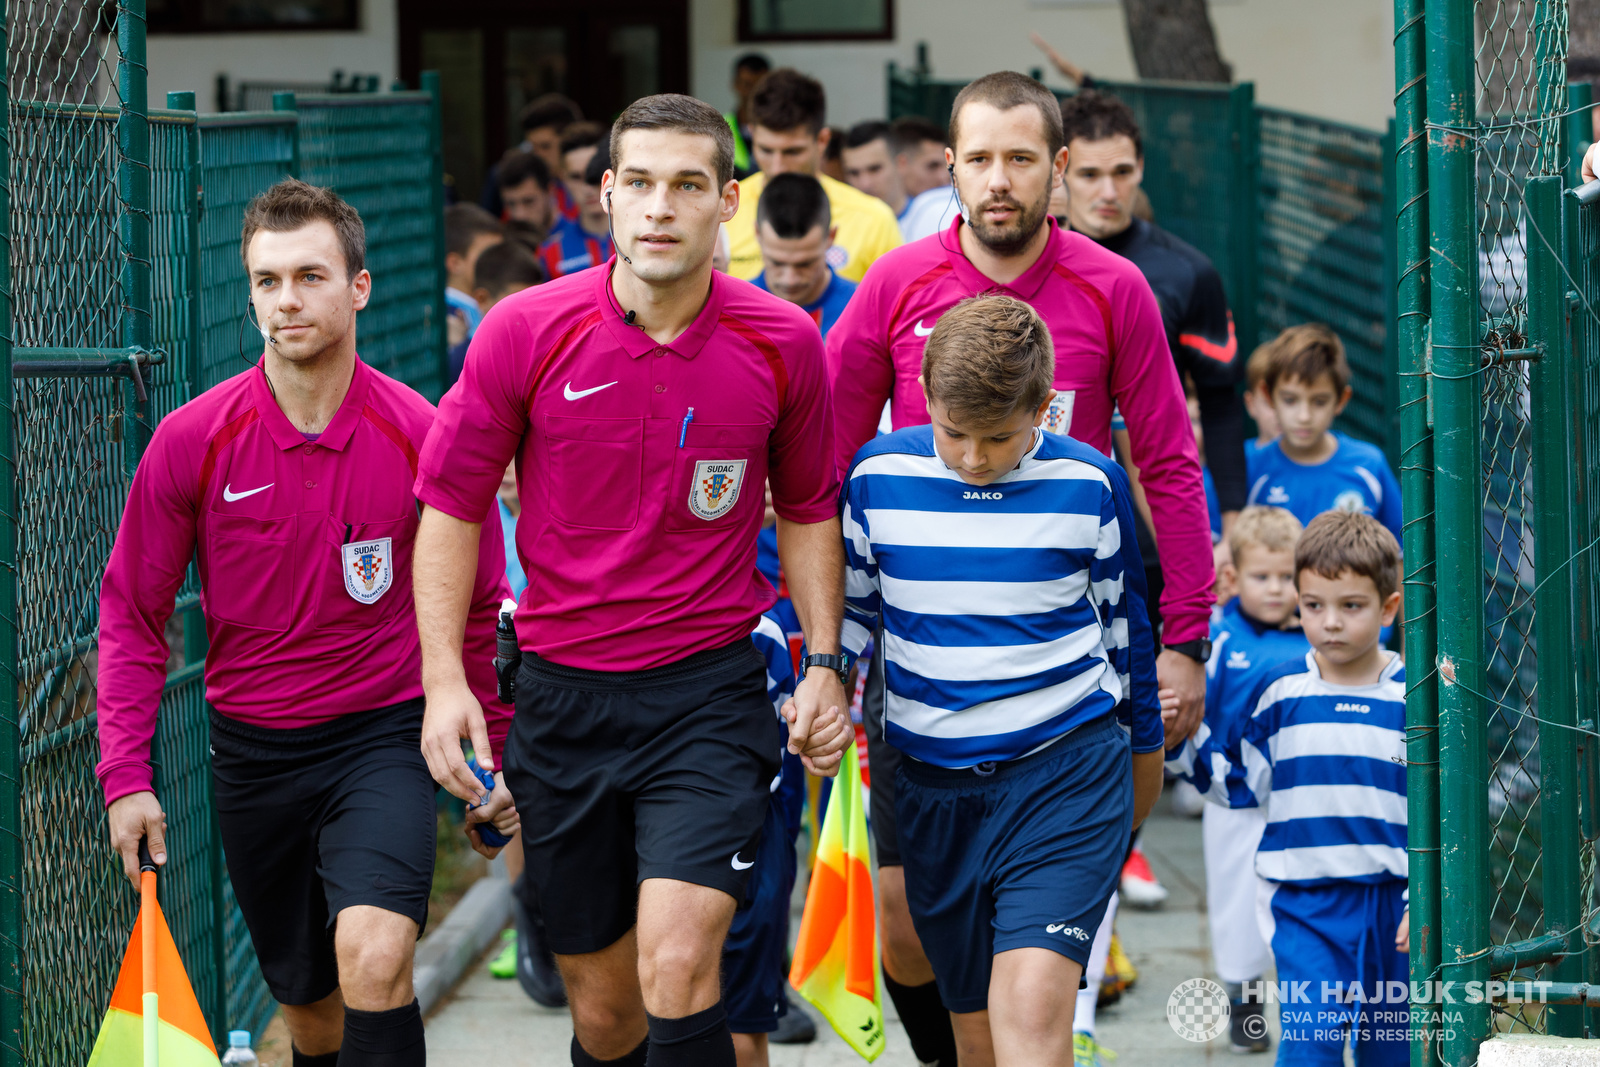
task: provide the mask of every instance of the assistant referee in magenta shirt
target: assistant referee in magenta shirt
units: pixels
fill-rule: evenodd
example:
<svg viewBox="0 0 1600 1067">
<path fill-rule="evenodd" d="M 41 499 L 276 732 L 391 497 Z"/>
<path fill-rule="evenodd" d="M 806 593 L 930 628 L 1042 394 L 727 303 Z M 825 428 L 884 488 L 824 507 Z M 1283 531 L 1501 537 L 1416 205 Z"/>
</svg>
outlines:
<svg viewBox="0 0 1600 1067">
<path fill-rule="evenodd" d="M 851 737 L 837 656 L 844 577 L 829 394 L 818 331 L 799 308 L 711 268 L 718 227 L 738 209 L 731 136 L 720 114 L 693 98 L 669 94 L 637 100 L 615 122 L 604 189 L 619 258 L 504 300 L 484 318 L 423 452 L 416 492 L 425 505 L 415 570 L 428 707 L 423 746 L 437 779 L 461 796 L 471 789 L 457 739 L 479 733 L 479 709 L 461 675 L 460 644 L 476 541 L 507 463 L 515 456 L 522 509 L 515 539 L 529 582 L 516 617 L 523 660 L 503 766 L 525 828 L 525 854 L 575 1018 L 574 1063 L 660 1066 L 735 1067 L 718 975 L 721 942 L 746 887 L 781 751 L 780 729 L 766 696 L 766 667 L 749 634 L 776 594 L 755 567 L 765 482 L 771 481 L 784 572 L 812 654 L 786 714 L 792 747 L 815 772 L 833 774 Z"/>
</svg>

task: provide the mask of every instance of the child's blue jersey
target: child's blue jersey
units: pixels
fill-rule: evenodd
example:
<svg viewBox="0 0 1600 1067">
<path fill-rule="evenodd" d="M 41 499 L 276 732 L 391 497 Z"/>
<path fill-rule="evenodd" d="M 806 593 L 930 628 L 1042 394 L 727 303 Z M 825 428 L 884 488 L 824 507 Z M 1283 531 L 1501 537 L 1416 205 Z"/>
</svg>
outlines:
<svg viewBox="0 0 1600 1067">
<path fill-rule="evenodd" d="M 796 685 L 793 668 L 793 660 L 790 654 L 787 637 L 781 624 L 767 613 L 758 618 L 751 638 L 766 662 L 766 681 L 768 695 L 780 717 L 782 705 L 793 692 Z"/>
<path fill-rule="evenodd" d="M 1206 665 L 1205 717 L 1213 732 L 1226 739 L 1227 744 L 1235 743 L 1249 715 L 1248 703 L 1263 676 L 1285 662 L 1302 662 L 1310 647 L 1302 629 L 1284 630 L 1265 626 L 1245 613 L 1238 598 L 1234 598 L 1214 617 L 1211 627 L 1212 654 Z"/>
<path fill-rule="evenodd" d="M 1402 531 L 1400 487 L 1382 451 L 1376 446 L 1336 432 L 1337 448 L 1329 460 L 1317 465 L 1303 465 L 1286 458 L 1278 440 L 1246 453 L 1251 490 L 1246 504 L 1277 506 L 1289 510 L 1305 526 L 1321 513 L 1336 509 L 1374 515 L 1400 542 Z"/>
<path fill-rule="evenodd" d="M 843 490 L 843 529 L 847 554 L 845 648 L 859 655 L 882 612 L 886 677 L 886 739 L 914 759 L 951 768 L 1020 758 L 1113 711 L 1131 732 L 1134 752 L 1156 751 L 1163 742 L 1144 583 L 1127 478 L 1112 460 L 1076 440 L 1040 431 L 1016 469 L 982 487 L 967 484 L 936 456 L 931 427 L 923 425 L 873 439 L 857 453 Z"/>
<path fill-rule="evenodd" d="M 1299 661 L 1282 664 L 1262 677 L 1247 706 L 1253 709 L 1237 740 L 1230 742 L 1207 723 L 1180 749 L 1168 754 L 1168 768 L 1190 780 L 1210 801 L 1237 808 L 1267 806 L 1267 823 L 1256 857 L 1256 873 L 1271 881 L 1313 885 L 1344 881 L 1377 883 L 1408 877 L 1404 669 L 1402 658 L 1393 652 L 1375 685 L 1340 686 L 1323 680 L 1312 652 Z"/>
<path fill-rule="evenodd" d="M 857 283 L 842 277 L 830 270 L 830 281 L 820 297 L 809 305 L 801 305 L 801 310 L 807 313 L 817 324 L 824 339 L 847 305 L 857 288 Z M 763 272 L 752 279 L 752 284 L 764 291 L 768 291 Z"/>
</svg>

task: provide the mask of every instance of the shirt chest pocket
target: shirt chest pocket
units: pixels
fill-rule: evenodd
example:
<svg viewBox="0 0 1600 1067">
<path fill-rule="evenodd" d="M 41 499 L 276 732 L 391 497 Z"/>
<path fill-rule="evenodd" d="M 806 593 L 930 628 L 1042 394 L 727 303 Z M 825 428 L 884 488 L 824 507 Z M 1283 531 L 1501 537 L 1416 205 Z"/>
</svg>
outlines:
<svg viewBox="0 0 1600 1067">
<path fill-rule="evenodd" d="M 690 424 L 683 436 L 683 445 L 674 451 L 673 475 L 669 484 L 665 526 L 668 531 L 705 531 L 708 524 L 737 527 L 746 516 L 763 509 L 766 469 L 764 458 L 772 427 L 766 424 Z"/>
<path fill-rule="evenodd" d="M 547 482 L 551 514 L 562 524 L 582 528 L 617 531 L 631 531 L 638 522 L 643 460 L 643 419 L 583 419 L 547 415 L 544 421 L 547 459 Z"/>
<path fill-rule="evenodd" d="M 206 562 L 204 588 L 206 613 L 220 622 L 276 632 L 288 630 L 293 615 L 296 581 L 298 517 L 260 518 L 211 512 L 204 547 Z"/>
<path fill-rule="evenodd" d="M 370 629 L 388 622 L 411 598 L 412 547 L 418 522 L 414 513 L 393 520 L 347 523 L 325 516 L 323 532 L 314 547 L 314 577 L 317 587 L 316 624 L 319 628 L 341 630 Z"/>
</svg>

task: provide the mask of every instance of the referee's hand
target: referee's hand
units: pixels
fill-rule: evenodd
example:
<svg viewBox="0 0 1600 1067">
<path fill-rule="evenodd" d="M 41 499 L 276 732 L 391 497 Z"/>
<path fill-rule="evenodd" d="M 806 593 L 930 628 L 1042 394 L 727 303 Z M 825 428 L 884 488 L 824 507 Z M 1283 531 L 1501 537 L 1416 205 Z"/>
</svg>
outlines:
<svg viewBox="0 0 1600 1067">
<path fill-rule="evenodd" d="M 157 866 L 164 865 L 166 858 L 164 839 L 166 828 L 166 816 L 153 792 L 141 791 L 118 798 L 108 809 L 108 822 L 112 847 L 120 856 L 126 877 L 137 888 L 140 883 L 139 845 L 141 840 L 147 839 L 150 852 Z"/>
<path fill-rule="evenodd" d="M 820 777 L 832 777 L 837 774 L 844 752 L 855 735 L 850 723 L 843 688 L 836 673 L 824 667 L 813 667 L 797 687 L 793 696 L 784 704 L 782 712 L 790 727 L 789 751 L 799 756 L 809 773 Z"/>
<path fill-rule="evenodd" d="M 497 770 L 489 742 L 481 706 L 463 676 L 449 683 L 436 685 L 426 691 L 426 706 L 421 735 L 421 750 L 435 781 L 453 795 L 471 804 L 483 804 L 485 796 L 484 787 L 468 767 L 460 743 L 462 739 L 469 739 L 479 766 L 490 771 Z"/>
<path fill-rule="evenodd" d="M 489 846 L 483 842 L 479 830 L 484 823 L 490 823 L 504 837 L 511 838 L 520 830 L 520 819 L 511 796 L 502 776 L 497 776 L 495 787 L 486 804 L 469 809 L 465 815 L 466 833 L 473 848 L 487 858 L 494 859 L 505 846 Z"/>
</svg>

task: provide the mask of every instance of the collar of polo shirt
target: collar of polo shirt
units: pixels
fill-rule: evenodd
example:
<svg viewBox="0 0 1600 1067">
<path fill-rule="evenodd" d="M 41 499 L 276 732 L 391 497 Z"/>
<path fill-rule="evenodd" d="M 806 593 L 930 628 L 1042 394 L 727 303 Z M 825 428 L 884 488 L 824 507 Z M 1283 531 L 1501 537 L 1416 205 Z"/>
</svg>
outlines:
<svg viewBox="0 0 1600 1067">
<path fill-rule="evenodd" d="M 714 270 L 711 274 L 710 292 L 705 304 L 688 329 L 668 344 L 660 345 L 641 328 L 627 324 L 621 316 L 626 312 L 618 312 L 616 299 L 610 288 L 610 270 L 594 271 L 596 304 L 603 309 L 603 320 L 612 335 L 631 358 L 637 359 L 653 353 L 659 348 L 664 348 L 685 359 L 694 359 L 702 349 L 720 320 L 729 281 L 726 275 Z"/>
<path fill-rule="evenodd" d="M 1059 262 L 1066 237 L 1052 217 L 1045 218 L 1051 233 L 1038 259 L 1021 275 L 1008 284 L 999 285 L 976 268 L 960 250 L 959 227 L 966 224 L 958 215 L 949 232 L 951 236 L 945 243 L 946 255 L 957 276 L 968 289 L 974 293 L 998 290 L 1015 296 L 1026 301 L 1035 298 Z"/>
<path fill-rule="evenodd" d="M 371 371 L 357 355 L 349 389 L 328 426 L 317 438 L 316 445 L 342 452 L 348 443 L 366 405 L 371 383 Z M 285 450 L 305 446 L 308 440 L 287 418 L 268 388 L 263 359 L 251 374 L 251 394 L 262 423 L 277 446 Z"/>
</svg>

